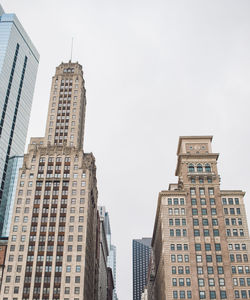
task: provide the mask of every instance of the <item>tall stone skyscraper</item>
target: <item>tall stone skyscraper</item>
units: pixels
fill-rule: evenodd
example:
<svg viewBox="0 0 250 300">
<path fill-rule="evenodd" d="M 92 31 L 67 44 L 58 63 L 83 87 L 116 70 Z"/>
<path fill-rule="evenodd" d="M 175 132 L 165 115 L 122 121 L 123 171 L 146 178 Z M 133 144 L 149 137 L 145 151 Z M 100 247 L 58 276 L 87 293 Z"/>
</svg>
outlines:
<svg viewBox="0 0 250 300">
<path fill-rule="evenodd" d="M 212 152 L 211 144 L 212 136 L 189 136 L 180 138 L 177 152 L 178 158 L 176 173 L 178 177 L 178 183 L 170 185 L 168 190 L 159 193 L 158 204 L 152 241 L 153 253 L 148 286 L 149 299 L 229 299 L 250 299 L 250 243 L 244 203 L 244 192 L 240 190 L 220 190 L 220 178 L 217 168 L 217 161 L 219 154 Z"/>
<path fill-rule="evenodd" d="M 60 64 L 56 69 L 52 82 L 45 137 L 32 138 L 28 147 L 28 153 L 24 155 L 23 165 L 20 170 L 11 226 L 0 300 L 20 299 L 29 300 L 47 299 L 80 300 L 97 299 L 98 268 L 96 244 L 97 222 L 97 192 L 95 159 L 91 153 L 83 153 L 83 143 L 86 101 L 83 74 L 81 64 L 68 62 Z"/>
<path fill-rule="evenodd" d="M 16 155 L 23 155 L 25 146 L 28 126 L 32 102 L 39 59 L 39 54 L 17 18 L 15 14 L 6 14 L 0 4 L 0 204 L 1 202 L 5 184 L 9 158 Z"/>
<path fill-rule="evenodd" d="M 148 269 L 150 260 L 151 250 L 151 238 L 143 238 L 141 239 L 134 239 L 133 242 L 133 300 L 141 300 L 141 297 L 145 287 L 147 285 L 148 273 Z"/>
</svg>

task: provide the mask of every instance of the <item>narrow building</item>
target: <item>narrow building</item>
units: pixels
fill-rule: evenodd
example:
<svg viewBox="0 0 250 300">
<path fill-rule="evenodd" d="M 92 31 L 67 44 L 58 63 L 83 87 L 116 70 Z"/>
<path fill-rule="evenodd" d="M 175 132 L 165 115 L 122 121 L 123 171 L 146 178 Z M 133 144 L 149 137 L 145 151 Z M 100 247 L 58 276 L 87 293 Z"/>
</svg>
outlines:
<svg viewBox="0 0 250 300">
<path fill-rule="evenodd" d="M 151 249 L 151 238 L 144 238 L 140 239 L 134 239 L 132 244 L 133 250 L 133 300 L 141 300 L 141 297 L 145 288 L 147 284 L 148 274 L 148 270 L 150 261 Z"/>
<path fill-rule="evenodd" d="M 150 266 L 148 290 L 149 300 L 192 299 L 250 299 L 250 248 L 248 228 L 244 203 L 244 192 L 240 190 L 220 190 L 220 178 L 217 168 L 218 153 L 213 153 L 211 145 L 212 136 L 185 136 L 180 138 L 177 152 L 178 158 L 176 172 L 178 183 L 169 185 L 169 189 L 159 193 L 158 204 L 152 241 L 153 253 Z"/>
<path fill-rule="evenodd" d="M 28 153 L 24 155 L 23 164 L 19 172 L 16 195 L 6 258 L 6 266 L 4 272 L 0 300 L 18 300 L 59 299 L 68 300 L 97 299 L 97 276 L 96 271 L 97 261 L 97 243 L 96 239 L 97 231 L 97 193 L 95 160 L 92 153 L 84 153 L 83 146 L 86 101 L 82 65 L 70 62 L 60 64 L 56 69 L 52 82 L 45 137 L 32 138 L 28 147 Z"/>
</svg>

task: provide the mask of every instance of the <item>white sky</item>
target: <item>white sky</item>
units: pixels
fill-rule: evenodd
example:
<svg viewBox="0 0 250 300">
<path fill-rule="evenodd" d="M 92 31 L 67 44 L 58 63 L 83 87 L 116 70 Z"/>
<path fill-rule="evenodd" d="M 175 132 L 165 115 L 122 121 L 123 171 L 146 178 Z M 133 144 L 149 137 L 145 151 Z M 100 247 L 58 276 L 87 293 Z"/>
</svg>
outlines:
<svg viewBox="0 0 250 300">
<path fill-rule="evenodd" d="M 249 158 L 250 150 L 250 130 L 249 125 L 250 103 L 250 0 L 244 0 L 195 0 L 150 0 L 105 0 L 49 0 L 0 0 L 6 12 L 15 12 L 37 48 L 41 56 L 29 130 L 29 136 L 43 136 L 44 134 L 51 79 L 57 65 L 70 59 L 71 36 L 75 38 L 73 58 L 83 64 L 87 93 L 87 106 L 85 140 L 84 150 L 95 154 L 98 171 L 99 204 L 106 206 L 110 214 L 112 230 L 112 241 L 117 247 L 117 289 L 119 300 L 132 299 L 132 239 L 152 235 L 158 192 L 168 188 L 168 184 L 175 181 L 176 152 L 179 135 L 214 135 L 213 150 L 220 153 L 219 166 L 223 189 L 242 189 L 249 192 L 250 186 Z M 250 206 L 248 193 L 245 198 L 248 216 L 250 214 Z"/>
</svg>

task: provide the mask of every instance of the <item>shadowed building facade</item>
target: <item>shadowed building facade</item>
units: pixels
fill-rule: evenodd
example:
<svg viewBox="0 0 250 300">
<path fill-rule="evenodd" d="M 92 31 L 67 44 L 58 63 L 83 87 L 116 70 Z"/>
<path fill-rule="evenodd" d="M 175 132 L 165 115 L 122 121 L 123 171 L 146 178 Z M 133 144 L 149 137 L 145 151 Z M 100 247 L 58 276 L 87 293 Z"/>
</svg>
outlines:
<svg viewBox="0 0 250 300">
<path fill-rule="evenodd" d="M 217 168 L 217 161 L 219 154 L 212 152 L 211 144 L 212 136 L 189 136 L 180 138 L 177 152 L 178 158 L 176 173 L 178 177 L 178 183 L 170 185 L 168 190 L 160 192 L 159 197 L 152 242 L 153 253 L 152 257 L 149 277 L 148 292 L 149 299 L 161 300 L 184 299 L 250 299 L 250 248 L 248 228 L 244 204 L 244 192 L 240 190 L 220 190 L 220 178 Z"/>
<path fill-rule="evenodd" d="M 95 160 L 93 154 L 83 152 L 83 143 L 86 102 L 83 72 L 80 63 L 61 63 L 56 69 L 52 82 L 45 137 L 39 138 L 32 138 L 28 147 L 28 153 L 24 155 L 23 165 L 19 172 L 16 195 L 10 233 L 0 300 L 13 299 L 61 299 L 68 300 L 97 299 L 97 285 L 98 281 L 96 272 L 97 258 L 97 244 L 96 239 L 97 229 L 97 193 Z"/>
</svg>

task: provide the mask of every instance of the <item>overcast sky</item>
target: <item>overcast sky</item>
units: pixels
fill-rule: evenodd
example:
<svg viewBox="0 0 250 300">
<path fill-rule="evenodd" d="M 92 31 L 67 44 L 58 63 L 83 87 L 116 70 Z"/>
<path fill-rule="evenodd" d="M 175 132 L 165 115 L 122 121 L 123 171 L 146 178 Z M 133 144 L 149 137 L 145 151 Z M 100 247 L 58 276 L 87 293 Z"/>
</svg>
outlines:
<svg viewBox="0 0 250 300">
<path fill-rule="evenodd" d="M 132 299 L 132 239 L 152 235 L 158 192 L 168 188 L 169 182 L 175 182 L 176 151 L 179 135 L 214 135 L 213 150 L 220 153 L 219 166 L 223 189 L 242 189 L 248 192 L 245 199 L 248 215 L 250 216 L 249 194 L 250 190 L 250 128 L 249 124 L 250 106 L 250 0 L 211 0 L 207 1 L 181 0 L 123 0 L 0 0 L 6 12 L 15 12 L 37 48 L 41 56 L 32 110 L 28 137 L 44 135 L 51 79 L 58 64 L 69 61 L 70 56 L 71 38 L 74 37 L 73 61 L 77 61 L 83 65 L 87 94 L 87 107 L 84 151 L 93 152 L 96 158 L 99 196 L 99 204 L 106 206 L 110 214 L 112 230 L 112 241 L 117 247 L 117 291 L 119 300 Z"/>
</svg>

